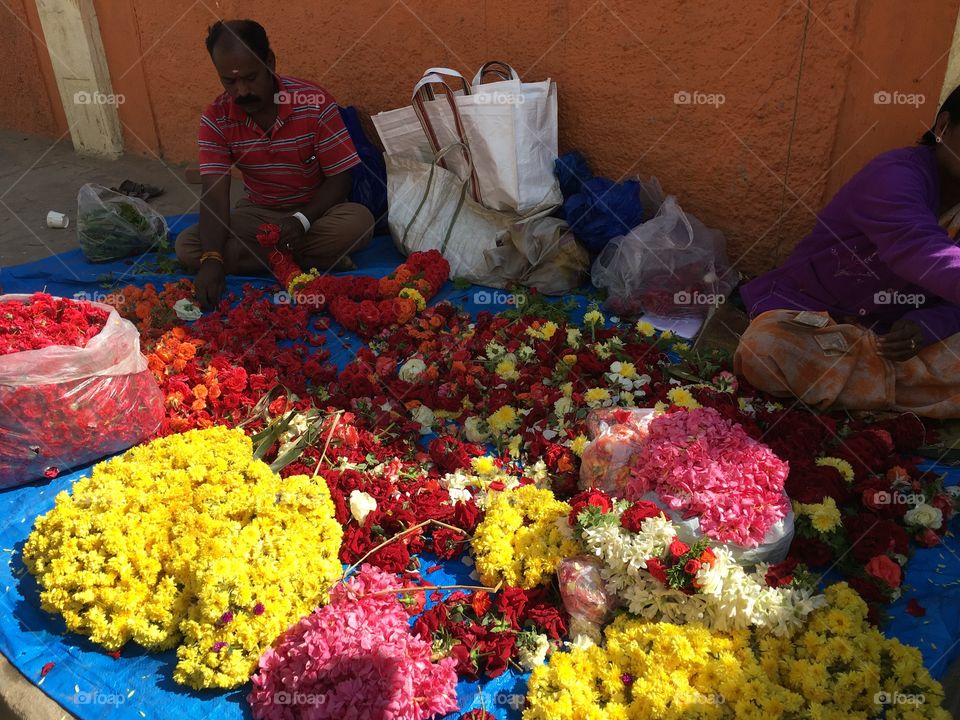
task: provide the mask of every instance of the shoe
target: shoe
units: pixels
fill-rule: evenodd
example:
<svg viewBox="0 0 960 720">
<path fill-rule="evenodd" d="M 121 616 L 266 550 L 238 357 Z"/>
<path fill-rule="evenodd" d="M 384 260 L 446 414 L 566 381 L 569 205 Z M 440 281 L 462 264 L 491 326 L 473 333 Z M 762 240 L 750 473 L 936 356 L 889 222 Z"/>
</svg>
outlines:
<svg viewBox="0 0 960 720">
<path fill-rule="evenodd" d="M 158 187 L 141 183 L 136 183 L 130 180 L 124 180 L 118 188 L 110 188 L 114 191 L 131 197 L 135 197 L 146 201 L 153 197 L 161 195 L 164 191 L 162 187 Z"/>
</svg>

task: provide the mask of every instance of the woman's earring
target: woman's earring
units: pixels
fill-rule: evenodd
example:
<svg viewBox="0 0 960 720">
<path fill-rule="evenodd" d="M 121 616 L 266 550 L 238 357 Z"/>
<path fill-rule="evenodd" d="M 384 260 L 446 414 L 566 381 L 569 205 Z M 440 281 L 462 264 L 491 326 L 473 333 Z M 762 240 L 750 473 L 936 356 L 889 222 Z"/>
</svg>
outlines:
<svg viewBox="0 0 960 720">
<path fill-rule="evenodd" d="M 943 142 L 942 137 L 943 136 L 937 136 L 935 137 L 936 143 L 940 144 Z"/>
</svg>

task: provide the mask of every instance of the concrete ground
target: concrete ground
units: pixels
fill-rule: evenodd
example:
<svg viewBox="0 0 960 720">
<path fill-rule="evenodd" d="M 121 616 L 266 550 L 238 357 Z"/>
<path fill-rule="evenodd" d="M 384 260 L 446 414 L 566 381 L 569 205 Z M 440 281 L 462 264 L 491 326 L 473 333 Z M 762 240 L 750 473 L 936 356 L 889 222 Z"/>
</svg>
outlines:
<svg viewBox="0 0 960 720">
<path fill-rule="evenodd" d="M 199 185 L 187 182 L 185 166 L 168 164 L 157 158 L 127 156 L 114 161 L 81 157 L 75 154 L 69 139 L 58 141 L 0 130 L 0 288 L 2 292 L 4 268 L 57 254 L 78 247 L 76 232 L 77 192 L 84 183 L 91 182 L 114 188 L 126 179 L 165 188 L 165 193 L 149 203 L 163 214 L 198 212 Z M 61 720 L 73 717 L 25 678 L 0 654 L 0 720 Z M 722 348 L 732 353 L 748 319 L 731 306 L 723 306 L 705 328 L 697 344 L 701 348 Z M 944 683 L 952 716 L 960 718 L 960 664 L 959 660 L 950 670 Z M 68 215 L 70 223 L 67 229 L 51 229 L 46 226 L 46 215 L 51 209 Z M 241 183 L 235 179 L 231 188 L 234 201 L 242 194 Z"/>
</svg>

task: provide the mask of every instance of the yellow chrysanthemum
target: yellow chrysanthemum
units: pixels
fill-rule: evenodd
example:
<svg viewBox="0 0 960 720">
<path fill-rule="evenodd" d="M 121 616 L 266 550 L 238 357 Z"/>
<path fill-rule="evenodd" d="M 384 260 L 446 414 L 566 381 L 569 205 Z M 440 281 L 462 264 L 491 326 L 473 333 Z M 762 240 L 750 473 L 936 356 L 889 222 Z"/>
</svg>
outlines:
<svg viewBox="0 0 960 720">
<path fill-rule="evenodd" d="M 581 456 L 588 442 L 586 435 L 580 434 L 571 443 L 571 449 L 578 457 Z"/>
<path fill-rule="evenodd" d="M 839 471 L 843 478 L 848 483 L 852 483 L 855 478 L 855 473 L 853 467 L 848 461 L 834 457 L 821 457 L 816 460 L 816 465 L 833 467 Z"/>
<path fill-rule="evenodd" d="M 504 405 L 487 418 L 487 424 L 491 431 L 497 434 L 502 434 L 507 431 L 514 428 L 518 418 L 516 409 L 508 405 Z"/>
<path fill-rule="evenodd" d="M 565 720 L 618 717 L 646 720 L 726 719 L 783 717 L 836 719 L 877 716 L 880 709 L 874 700 L 881 690 L 924 695 L 925 703 L 912 705 L 900 717 L 946 719 L 950 716 L 942 707 L 943 691 L 923 667 L 919 651 L 886 638 L 866 621 L 866 605 L 844 583 L 826 589 L 829 606 L 814 611 L 807 626 L 792 637 L 777 638 L 765 633 L 711 631 L 698 624 L 677 625 L 647 621 L 622 613 L 605 631 L 606 645 L 553 654 L 547 664 L 534 669 L 529 684 L 524 720 Z"/>
<path fill-rule="evenodd" d="M 503 359 L 497 364 L 495 372 L 499 377 L 509 381 L 519 378 L 519 373 L 516 369 L 516 363 L 511 359 Z"/>
<path fill-rule="evenodd" d="M 672 404 L 687 409 L 696 409 L 701 407 L 700 403 L 695 400 L 691 392 L 686 388 L 680 387 L 676 387 L 667 392 L 667 396 Z"/>
<path fill-rule="evenodd" d="M 584 395 L 584 400 L 588 406 L 595 406 L 610 400 L 611 396 L 609 390 L 605 388 L 590 388 Z"/>
<path fill-rule="evenodd" d="M 586 312 L 583 319 L 585 324 L 591 326 L 602 325 L 605 321 L 604 315 L 597 310 L 591 310 Z"/>
<path fill-rule="evenodd" d="M 831 532 L 840 526 L 841 522 L 841 514 L 834 499 L 828 496 L 820 503 L 805 505 L 804 512 L 810 516 L 812 525 L 817 532 L 826 533 Z"/>
<path fill-rule="evenodd" d="M 43 609 L 62 615 L 68 628 L 113 651 L 132 641 L 153 652 L 178 647 L 174 680 L 195 688 L 234 688 L 247 681 L 264 649 L 289 625 L 327 599 L 328 589 L 342 571 L 338 556 L 342 533 L 326 483 L 320 477 L 294 476 L 282 479 L 252 455 L 252 441 L 241 431 L 217 426 L 155 440 L 95 466 L 90 476 L 76 481 L 70 494 L 59 493 L 53 510 L 38 519 L 24 547 L 24 562 L 40 584 Z"/>
<path fill-rule="evenodd" d="M 493 458 L 489 456 L 480 456 L 472 459 L 471 464 L 473 471 L 480 475 L 488 475 L 497 472 L 497 467 Z"/>
<path fill-rule="evenodd" d="M 504 584 L 529 589 L 549 581 L 553 576 L 560 561 L 578 552 L 578 546 L 570 534 L 564 534 L 556 523 L 570 512 L 570 505 L 556 499 L 551 491 L 531 485 L 525 485 L 496 494 L 488 499 L 484 520 L 478 525 L 471 542 L 481 580 L 488 585 Z"/>
<path fill-rule="evenodd" d="M 654 326 L 649 321 L 641 320 L 637 322 L 636 327 L 637 332 L 643 336 L 648 338 L 654 336 L 656 331 Z"/>
<path fill-rule="evenodd" d="M 551 321 L 547 321 L 540 324 L 539 327 L 535 327 L 531 326 L 526 328 L 526 334 L 534 338 L 544 340 L 550 340 L 557 331 L 559 329 L 557 324 Z"/>
<path fill-rule="evenodd" d="M 420 292 L 413 288 L 402 288 L 398 294 L 399 297 L 412 299 L 415 303 L 418 311 L 423 311 L 426 307 L 426 301 Z"/>
</svg>

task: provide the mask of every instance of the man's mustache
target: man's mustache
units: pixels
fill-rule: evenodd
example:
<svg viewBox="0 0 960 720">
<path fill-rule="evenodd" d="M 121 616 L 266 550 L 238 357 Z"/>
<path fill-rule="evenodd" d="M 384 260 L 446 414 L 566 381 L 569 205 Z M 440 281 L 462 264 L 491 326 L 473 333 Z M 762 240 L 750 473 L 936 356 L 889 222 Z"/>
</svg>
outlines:
<svg viewBox="0 0 960 720">
<path fill-rule="evenodd" d="M 245 96 L 236 98 L 235 103 L 242 105 L 249 104 L 253 104 L 259 102 L 260 98 L 256 96 Z"/>
</svg>

